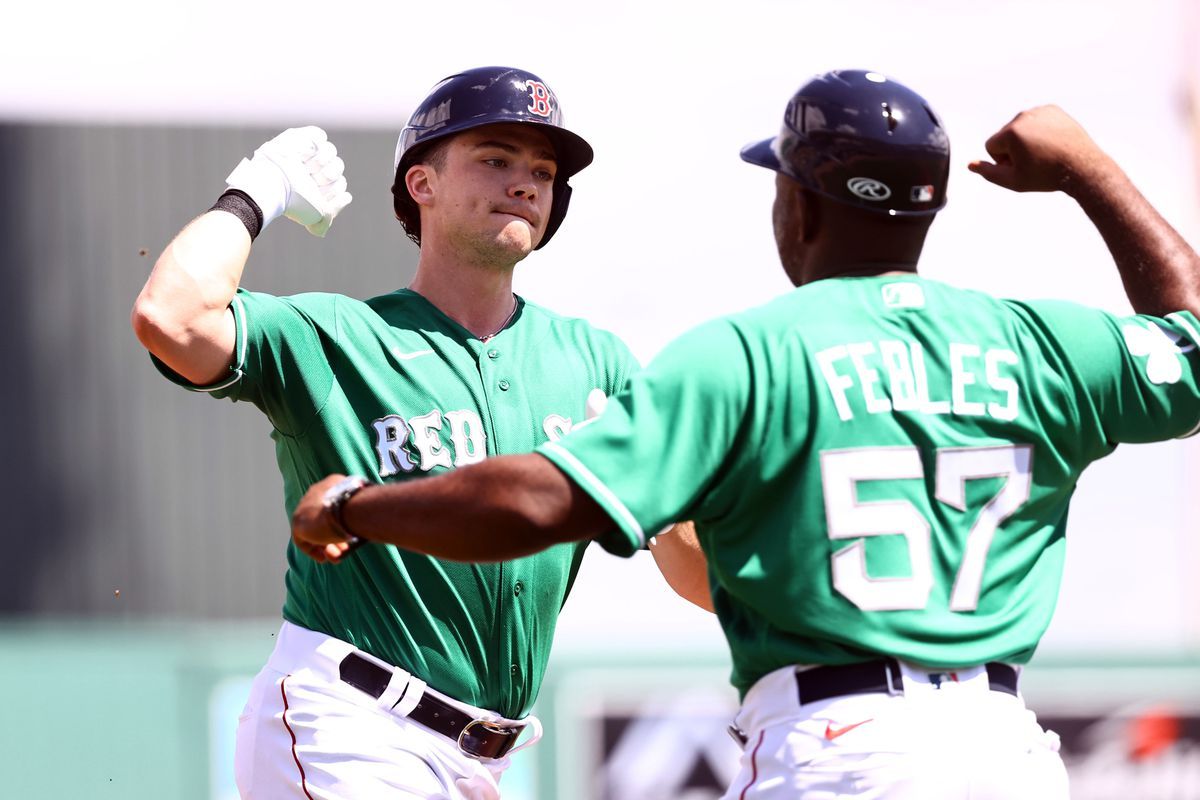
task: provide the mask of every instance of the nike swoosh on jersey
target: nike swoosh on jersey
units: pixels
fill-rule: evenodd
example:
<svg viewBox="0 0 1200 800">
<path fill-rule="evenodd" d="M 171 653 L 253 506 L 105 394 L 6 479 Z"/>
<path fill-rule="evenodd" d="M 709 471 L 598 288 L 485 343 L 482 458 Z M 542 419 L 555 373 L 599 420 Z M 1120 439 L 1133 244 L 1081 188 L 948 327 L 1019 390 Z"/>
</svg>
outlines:
<svg viewBox="0 0 1200 800">
<path fill-rule="evenodd" d="M 403 352 L 399 348 L 393 347 L 391 351 L 394 356 L 401 360 L 410 360 L 422 356 L 432 354 L 435 352 L 431 349 L 421 350 L 407 353 Z"/>
<path fill-rule="evenodd" d="M 831 723 L 827 721 L 827 725 L 825 733 L 825 738 L 831 741 L 866 723 L 873 721 L 873 718 L 854 723 L 840 728 L 834 728 Z"/>
</svg>

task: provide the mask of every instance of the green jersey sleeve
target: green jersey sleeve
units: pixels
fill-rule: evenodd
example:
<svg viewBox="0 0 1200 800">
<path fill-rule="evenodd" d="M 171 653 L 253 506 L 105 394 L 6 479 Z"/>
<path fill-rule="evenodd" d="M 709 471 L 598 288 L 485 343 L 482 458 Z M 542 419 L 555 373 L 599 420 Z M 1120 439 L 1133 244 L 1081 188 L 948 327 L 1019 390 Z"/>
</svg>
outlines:
<svg viewBox="0 0 1200 800">
<path fill-rule="evenodd" d="M 617 555 L 631 556 L 664 526 L 679 520 L 720 514 L 724 493 L 714 490 L 730 453 L 754 449 L 734 447 L 738 440 L 753 436 L 747 423 L 750 394 L 749 364 L 742 340 L 732 323 L 723 320 L 705 325 L 672 342 L 642 371 L 631 378 L 627 387 L 611 399 L 603 414 L 556 442 L 547 443 L 538 449 L 604 508 L 617 526 L 597 540 L 604 548 Z"/>
<path fill-rule="evenodd" d="M 624 341 L 611 332 L 593 329 L 594 340 L 587 344 L 586 349 L 599 353 L 604 365 L 602 372 L 605 384 L 602 388 L 606 395 L 611 397 L 621 390 L 628 386 L 631 377 L 641 371 L 641 365 Z"/>
<path fill-rule="evenodd" d="M 1097 427 L 1109 448 L 1121 443 L 1143 443 L 1190 436 L 1200 430 L 1200 325 L 1190 312 L 1177 312 L 1162 318 L 1144 315 L 1121 316 L 1064 302 L 1047 301 L 1023 304 L 1032 322 L 1048 336 L 1073 373 L 1080 419 Z"/>
<path fill-rule="evenodd" d="M 215 397 L 251 402 L 263 411 L 277 430 L 286 435 L 300 435 L 316 416 L 329 394 L 333 383 L 333 375 L 326 355 L 326 342 L 336 346 L 338 338 L 337 295 L 314 293 L 285 298 L 239 289 L 230 306 L 235 321 L 236 339 L 229 375 L 209 385 L 192 384 L 151 355 L 155 365 L 166 378 L 189 390 L 208 393 Z"/>
</svg>

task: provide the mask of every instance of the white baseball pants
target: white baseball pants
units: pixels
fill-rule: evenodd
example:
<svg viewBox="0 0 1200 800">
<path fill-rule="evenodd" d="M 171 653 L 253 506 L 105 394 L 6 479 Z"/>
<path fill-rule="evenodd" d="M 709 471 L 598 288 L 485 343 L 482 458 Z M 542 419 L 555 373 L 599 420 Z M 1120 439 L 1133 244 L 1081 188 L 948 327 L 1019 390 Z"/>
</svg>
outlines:
<svg viewBox="0 0 1200 800">
<path fill-rule="evenodd" d="M 482 760 L 465 755 L 452 740 L 390 710 L 376 699 L 339 679 L 339 663 L 356 648 L 345 642 L 284 621 L 270 659 L 254 680 L 249 698 L 238 724 L 234 775 L 243 800 L 363 800 L 370 797 L 409 800 L 497 800 L 500 796 L 498 782 L 510 758 Z M 441 699 L 475 717 L 503 724 L 521 724 L 438 694 Z"/>
<path fill-rule="evenodd" d="M 836 798 L 907 800 L 1067 800 L 1067 774 L 1058 750 L 1058 736 L 1041 728 L 1020 697 L 991 689 L 983 666 L 949 673 L 932 673 L 900 663 L 903 685 L 897 694 L 878 693 L 843 695 L 800 705 L 794 666 L 765 675 L 748 693 L 734 724 L 746 737 L 740 770 L 722 800 L 832 800 Z"/>
</svg>

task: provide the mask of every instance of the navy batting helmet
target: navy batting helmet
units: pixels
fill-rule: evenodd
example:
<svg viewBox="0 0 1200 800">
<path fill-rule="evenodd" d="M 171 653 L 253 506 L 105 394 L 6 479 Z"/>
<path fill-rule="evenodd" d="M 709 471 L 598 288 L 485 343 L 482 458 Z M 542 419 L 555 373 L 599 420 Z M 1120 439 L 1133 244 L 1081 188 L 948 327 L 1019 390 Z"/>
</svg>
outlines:
<svg viewBox="0 0 1200 800">
<path fill-rule="evenodd" d="M 567 180 L 592 162 L 593 150 L 584 139 L 564 127 L 558 99 L 545 83 L 532 73 L 510 67 L 480 67 L 449 76 L 438 83 L 413 113 L 398 139 L 394 158 L 395 180 L 392 188 L 395 210 L 413 241 L 420 242 L 419 212 L 407 189 L 404 178 L 409 168 L 418 162 L 428 143 L 481 126 L 500 123 L 518 123 L 539 126 L 555 147 L 557 166 L 551 209 L 545 232 L 537 248 L 544 246 L 559 227 L 566 213 L 571 193 Z"/>
<path fill-rule="evenodd" d="M 743 160 L 786 174 L 810 190 L 843 203 L 895 215 L 930 215 L 945 206 L 950 160 L 949 140 L 937 115 L 923 98 L 903 85 L 872 71 L 838 70 L 816 76 L 798 90 L 788 104 L 779 136 L 747 146 L 740 152 Z"/>
</svg>

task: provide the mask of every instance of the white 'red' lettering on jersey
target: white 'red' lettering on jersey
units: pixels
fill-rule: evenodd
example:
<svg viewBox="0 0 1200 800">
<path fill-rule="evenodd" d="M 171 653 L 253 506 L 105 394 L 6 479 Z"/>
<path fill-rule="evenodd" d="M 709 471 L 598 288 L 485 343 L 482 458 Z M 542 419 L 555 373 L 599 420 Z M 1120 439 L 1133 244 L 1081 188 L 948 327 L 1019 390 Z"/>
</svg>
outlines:
<svg viewBox="0 0 1200 800">
<path fill-rule="evenodd" d="M 454 463 L 456 467 L 479 462 L 486 458 L 486 436 L 482 422 L 474 410 L 447 411 L 445 417 L 450 422 L 451 438 L 455 452 L 455 459 Z"/>
<path fill-rule="evenodd" d="M 485 460 L 487 453 L 487 439 L 484 425 L 476 412 L 471 410 L 442 411 L 436 410 L 406 419 L 393 413 L 372 422 L 381 479 L 420 468 L 425 473 L 437 467 L 447 468 L 464 466 Z M 542 427 L 549 441 L 557 441 L 576 427 L 571 418 L 551 413 L 543 420 Z M 589 419 L 598 413 L 605 395 L 599 390 L 594 390 L 588 401 Z"/>
<path fill-rule="evenodd" d="M 425 414 L 404 420 L 400 415 L 389 415 L 372 422 L 381 478 L 385 478 L 404 472 L 411 472 L 419 466 L 425 472 L 439 466 L 444 468 L 457 467 L 481 461 L 486 457 L 486 434 L 481 420 L 476 412 L 469 410 L 441 412 L 436 409 Z M 414 461 L 409 448 L 416 448 L 418 458 Z M 446 423 L 448 423 L 449 441 L 444 440 Z"/>
<path fill-rule="evenodd" d="M 410 435 L 409 429 L 403 418 L 397 415 L 389 415 L 380 419 L 375 420 L 372 424 L 376 437 L 376 448 L 379 459 L 379 468 L 381 477 L 388 477 L 402 472 L 410 472 L 416 467 L 405 447 Z"/>
<path fill-rule="evenodd" d="M 876 342 L 857 342 L 832 346 L 816 353 L 815 360 L 841 420 L 848 421 L 855 417 L 850 397 L 857 396 L 868 414 L 915 412 L 928 415 L 985 416 L 1010 422 L 1018 416 L 1019 387 L 1015 379 L 1019 358 L 1014 351 L 1003 348 L 984 348 L 976 344 L 951 342 L 947 352 L 950 369 L 950 386 L 931 387 L 926 366 L 926 354 L 921 345 L 894 340 L 883 340 Z"/>
<path fill-rule="evenodd" d="M 412 433 L 412 441 L 420 453 L 420 465 L 423 471 L 429 471 L 438 466 L 448 468 L 452 466 L 451 454 L 447 448 L 442 445 L 440 434 L 442 427 L 442 415 L 439 411 L 435 410 L 426 414 L 410 418 L 409 423 Z"/>
<path fill-rule="evenodd" d="M 434 408 L 430 413 L 405 418 L 397 414 L 389 414 L 371 423 L 379 462 L 379 478 L 411 472 L 418 467 L 426 473 L 436 467 L 448 469 L 481 462 L 487 457 L 487 435 L 478 414 L 469 410 L 442 412 Z M 558 441 L 576 427 L 569 416 L 550 414 L 540 424 L 548 440 Z M 588 400 L 589 419 L 597 412 L 594 406 L 604 399 L 604 393 L 594 389 Z"/>
</svg>

